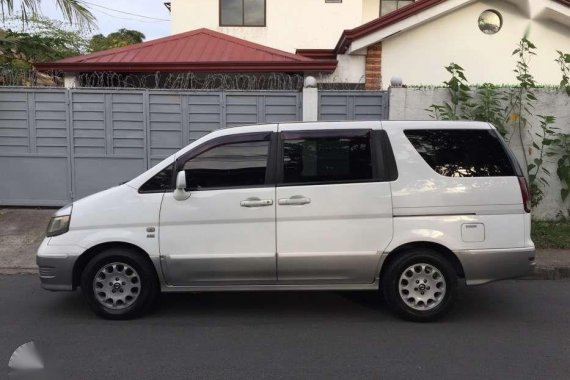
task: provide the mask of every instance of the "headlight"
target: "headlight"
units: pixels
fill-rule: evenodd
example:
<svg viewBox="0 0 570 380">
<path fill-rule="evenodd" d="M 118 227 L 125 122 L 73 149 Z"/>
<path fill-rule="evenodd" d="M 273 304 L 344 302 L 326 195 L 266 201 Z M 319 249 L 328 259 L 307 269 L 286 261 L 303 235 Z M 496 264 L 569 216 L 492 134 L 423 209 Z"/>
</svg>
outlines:
<svg viewBox="0 0 570 380">
<path fill-rule="evenodd" d="M 50 221 L 46 232 L 46 236 L 49 237 L 57 236 L 66 233 L 69 229 L 70 219 L 71 215 L 65 215 L 61 216 L 56 216 L 52 217 Z"/>
</svg>

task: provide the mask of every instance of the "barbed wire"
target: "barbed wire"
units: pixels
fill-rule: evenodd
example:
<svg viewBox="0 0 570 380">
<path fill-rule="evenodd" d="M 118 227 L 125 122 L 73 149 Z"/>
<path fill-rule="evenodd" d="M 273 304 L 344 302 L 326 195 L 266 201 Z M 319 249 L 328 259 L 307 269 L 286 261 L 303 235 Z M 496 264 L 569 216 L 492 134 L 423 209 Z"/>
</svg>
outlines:
<svg viewBox="0 0 570 380">
<path fill-rule="evenodd" d="M 248 91 L 265 90 L 288 91 L 301 91 L 304 83 L 304 76 L 299 74 L 273 73 L 167 73 L 160 72 L 144 73 L 90 72 L 76 75 L 75 87 L 88 88 L 100 88 L 161 89 L 186 90 L 237 90 Z M 9 86 L 42 87 L 64 87 L 64 72 L 58 71 L 40 72 L 34 69 L 6 67 L 0 66 L 0 86 L 5 87 Z M 343 91 L 364 90 L 364 85 L 363 77 L 358 83 L 344 83 L 339 77 L 320 75 L 318 79 L 318 89 L 323 90 L 339 90 Z"/>
<path fill-rule="evenodd" d="M 83 73 L 78 76 L 78 83 L 80 87 L 126 88 L 169 89 L 221 90 L 276 90 L 299 91 L 303 88 L 303 75 L 278 73 L 256 74 L 244 74 L 212 73 L 208 74 L 196 73 L 164 73 L 160 72 L 139 74 L 132 73 L 96 72 L 94 73 Z"/>
<path fill-rule="evenodd" d="M 360 77 L 359 82 L 350 82 L 346 81 L 346 78 L 342 78 L 336 75 L 322 75 L 322 74 L 318 76 L 317 81 L 318 82 L 317 87 L 320 90 L 352 91 L 360 91 L 365 89 L 365 76 Z"/>
<path fill-rule="evenodd" d="M 42 72 L 32 69 L 5 67 L 0 66 L 0 87 L 14 87 L 18 86 L 31 87 L 64 87 L 63 72 Z"/>
</svg>

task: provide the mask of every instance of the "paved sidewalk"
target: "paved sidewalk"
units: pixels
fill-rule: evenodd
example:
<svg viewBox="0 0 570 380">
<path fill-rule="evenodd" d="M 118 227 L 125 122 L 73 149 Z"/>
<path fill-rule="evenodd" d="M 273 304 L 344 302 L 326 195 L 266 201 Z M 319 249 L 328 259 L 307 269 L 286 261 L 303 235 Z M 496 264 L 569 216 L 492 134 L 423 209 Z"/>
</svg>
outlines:
<svg viewBox="0 0 570 380">
<path fill-rule="evenodd" d="M 36 273 L 35 254 L 44 237 L 49 218 L 54 214 L 54 209 L 26 209 L 9 208 L 0 210 L 0 274 Z M 535 272 L 528 278 L 550 279 L 570 278 L 570 250 L 543 249 L 537 251 L 536 260 L 537 264 Z"/>
<path fill-rule="evenodd" d="M 0 273 L 8 273 L 6 274 L 37 272 L 37 267 L 35 261 L 35 254 L 45 235 L 45 231 L 49 221 L 55 210 L 51 209 L 24 209 L 8 208 L 6 209 L 0 209 Z"/>
<path fill-rule="evenodd" d="M 541 279 L 555 279 L 570 278 L 570 250 L 552 249 L 542 249 L 537 250 L 536 259 L 536 268 L 533 277 Z"/>
</svg>

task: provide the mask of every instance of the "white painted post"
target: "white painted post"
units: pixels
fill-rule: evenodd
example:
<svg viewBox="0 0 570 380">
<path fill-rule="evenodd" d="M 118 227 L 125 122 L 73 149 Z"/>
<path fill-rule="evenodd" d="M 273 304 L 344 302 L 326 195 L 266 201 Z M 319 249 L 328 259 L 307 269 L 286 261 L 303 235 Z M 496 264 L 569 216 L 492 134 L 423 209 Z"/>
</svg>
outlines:
<svg viewBox="0 0 570 380">
<path fill-rule="evenodd" d="M 303 93 L 303 121 L 318 121 L 318 95 L 317 82 L 315 78 L 309 75 L 305 80 L 304 84 Z"/>
<path fill-rule="evenodd" d="M 71 73 L 68 72 L 64 73 L 64 87 L 67 88 L 74 88 L 79 87 L 79 82 L 78 77 L 76 73 Z"/>
<path fill-rule="evenodd" d="M 406 88 L 398 87 L 390 87 L 388 91 L 389 99 L 389 120 L 406 120 Z"/>
</svg>

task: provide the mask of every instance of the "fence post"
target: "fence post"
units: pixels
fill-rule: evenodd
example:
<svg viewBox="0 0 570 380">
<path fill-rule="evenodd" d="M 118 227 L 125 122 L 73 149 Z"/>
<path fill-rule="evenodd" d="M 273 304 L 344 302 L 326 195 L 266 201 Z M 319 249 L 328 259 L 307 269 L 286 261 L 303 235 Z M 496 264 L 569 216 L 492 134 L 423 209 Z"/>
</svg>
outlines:
<svg viewBox="0 0 570 380">
<path fill-rule="evenodd" d="M 79 87 L 79 79 L 76 73 L 71 73 L 68 72 L 64 73 L 64 87 L 69 89 L 70 88 L 75 88 Z"/>
<path fill-rule="evenodd" d="M 388 91 L 389 102 L 388 120 L 406 120 L 406 98 L 407 92 L 406 88 L 398 87 L 390 87 Z"/>
<path fill-rule="evenodd" d="M 305 79 L 303 91 L 303 102 L 302 111 L 303 121 L 317 121 L 319 112 L 318 107 L 318 95 L 317 82 L 314 77 L 309 76 Z"/>
</svg>

